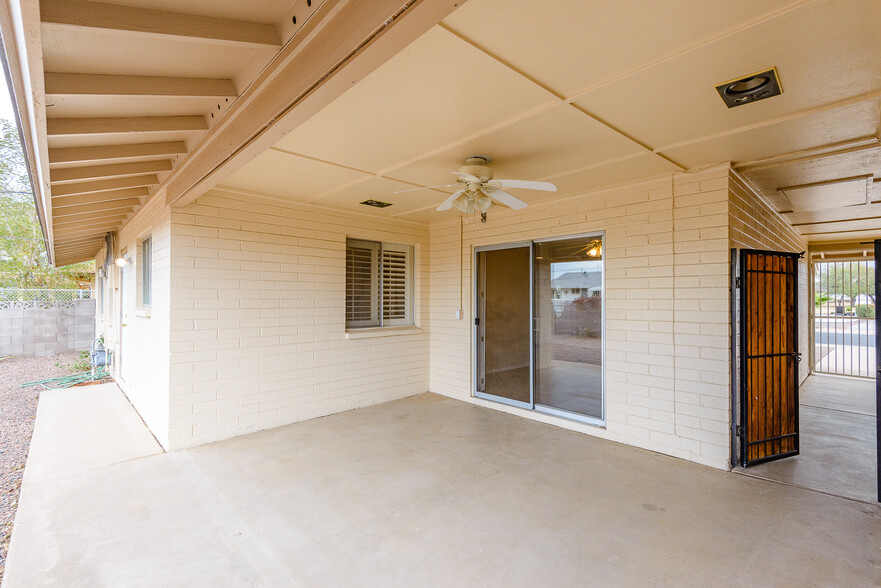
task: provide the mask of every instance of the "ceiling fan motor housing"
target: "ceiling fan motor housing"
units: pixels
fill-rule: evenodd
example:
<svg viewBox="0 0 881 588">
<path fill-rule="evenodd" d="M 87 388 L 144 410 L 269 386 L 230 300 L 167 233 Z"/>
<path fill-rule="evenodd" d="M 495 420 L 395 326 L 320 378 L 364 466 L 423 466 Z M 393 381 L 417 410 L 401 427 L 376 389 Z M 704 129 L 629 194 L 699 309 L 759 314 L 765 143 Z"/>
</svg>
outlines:
<svg viewBox="0 0 881 588">
<path fill-rule="evenodd" d="M 488 161 L 487 158 L 476 156 L 466 158 L 466 165 L 459 169 L 460 173 L 473 175 L 481 180 L 481 182 L 486 182 L 493 178 L 493 173 L 491 168 L 487 165 Z"/>
</svg>

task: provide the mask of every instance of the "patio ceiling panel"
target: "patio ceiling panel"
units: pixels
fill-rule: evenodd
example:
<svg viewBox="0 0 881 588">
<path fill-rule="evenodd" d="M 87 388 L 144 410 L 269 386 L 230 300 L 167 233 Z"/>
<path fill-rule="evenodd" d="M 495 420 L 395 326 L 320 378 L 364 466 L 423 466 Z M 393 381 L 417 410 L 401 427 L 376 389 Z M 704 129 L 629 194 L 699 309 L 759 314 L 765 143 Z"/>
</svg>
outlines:
<svg viewBox="0 0 881 588">
<path fill-rule="evenodd" d="M 554 194 L 524 192 L 516 195 L 532 203 L 662 174 L 730 161 L 771 200 L 781 186 L 862 175 L 881 178 L 881 169 L 864 153 L 877 151 L 881 107 L 881 39 L 875 33 L 881 26 L 881 6 L 870 0 L 705 2 L 640 3 L 638 7 L 556 0 L 538 10 L 515 0 L 469 0 L 423 37 L 277 144 L 283 149 L 384 178 L 425 186 L 445 183 L 467 155 L 491 155 L 496 176 L 547 180 L 561 188 Z M 434 213 L 432 204 L 441 202 L 431 191 L 420 194 L 429 201 L 423 207 L 381 192 L 382 182 L 366 181 L 343 185 L 328 183 L 313 201 L 330 207 L 354 207 L 361 196 L 395 202 L 395 207 L 371 213 L 431 223 L 458 213 Z M 778 67 L 784 92 L 770 100 L 729 111 L 721 101 L 713 85 L 773 66 Z M 856 210 L 852 225 L 836 220 L 827 227 L 868 231 L 870 221 Z M 471 110 L 459 116 L 456 106 L 471 102 Z M 816 170 L 798 163 L 810 155 Z M 840 208 L 833 196 L 828 210 Z"/>
<path fill-rule="evenodd" d="M 659 62 L 731 32 L 784 7 L 803 3 L 790 0 L 743 0 L 736 2 L 717 0 L 696 2 L 689 0 L 628 3 L 555 0 L 542 2 L 540 6 L 516 0 L 471 0 L 444 20 L 444 24 L 562 96 L 570 98 L 582 92 L 647 68 L 652 69 Z M 640 100 L 640 96 L 629 96 L 628 105 Z"/>
<path fill-rule="evenodd" d="M 376 172 L 398 167 L 407 160 L 442 148 L 467 136 L 495 126 L 530 112 L 550 107 L 557 103 L 556 98 L 441 28 L 435 27 L 303 125 L 276 144 L 279 148 L 349 167 Z"/>
<path fill-rule="evenodd" d="M 586 94 L 575 102 L 587 110 L 615 123 L 662 152 L 670 146 L 744 128 L 781 117 L 795 115 L 817 107 L 881 90 L 881 40 L 877 34 L 878 6 L 874 1 L 814 3 L 800 10 L 789 12 L 712 43 L 702 48 L 657 65 Z M 713 85 L 766 68 L 778 67 L 784 94 L 771 99 L 732 109 L 725 108 Z"/>
</svg>

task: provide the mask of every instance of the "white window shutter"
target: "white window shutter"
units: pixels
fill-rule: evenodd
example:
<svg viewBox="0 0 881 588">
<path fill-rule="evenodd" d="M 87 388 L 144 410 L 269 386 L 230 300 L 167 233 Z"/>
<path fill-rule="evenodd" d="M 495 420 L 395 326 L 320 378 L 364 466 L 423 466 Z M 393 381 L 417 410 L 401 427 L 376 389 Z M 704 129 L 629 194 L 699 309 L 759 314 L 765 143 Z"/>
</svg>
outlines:
<svg viewBox="0 0 881 588">
<path fill-rule="evenodd" d="M 412 289 L 411 285 L 412 275 L 412 246 L 392 244 L 383 244 L 382 253 L 382 321 L 384 326 L 403 325 L 412 324 Z"/>
<path fill-rule="evenodd" d="M 346 246 L 346 327 L 357 327 L 380 326 L 379 307 L 379 243 L 348 239 Z"/>
</svg>

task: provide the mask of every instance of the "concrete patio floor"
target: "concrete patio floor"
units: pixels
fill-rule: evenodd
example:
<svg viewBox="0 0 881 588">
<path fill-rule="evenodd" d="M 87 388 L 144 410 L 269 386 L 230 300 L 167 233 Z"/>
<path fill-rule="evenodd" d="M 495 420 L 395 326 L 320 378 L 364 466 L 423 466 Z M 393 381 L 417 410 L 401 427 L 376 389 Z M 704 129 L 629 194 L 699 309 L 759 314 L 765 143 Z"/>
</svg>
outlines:
<svg viewBox="0 0 881 588">
<path fill-rule="evenodd" d="M 713 469 L 428 394 L 262 432 L 182 452 L 162 453 L 114 385 L 43 393 L 3 588 L 42 586 L 787 586 L 875 586 L 881 581 L 881 508 Z"/>
<path fill-rule="evenodd" d="M 870 380 L 824 375 L 811 375 L 799 389 L 799 433 L 800 455 L 761 464 L 747 468 L 736 468 L 738 473 L 786 483 L 852 499 L 875 503 L 877 499 L 876 454 L 875 381 Z"/>
</svg>

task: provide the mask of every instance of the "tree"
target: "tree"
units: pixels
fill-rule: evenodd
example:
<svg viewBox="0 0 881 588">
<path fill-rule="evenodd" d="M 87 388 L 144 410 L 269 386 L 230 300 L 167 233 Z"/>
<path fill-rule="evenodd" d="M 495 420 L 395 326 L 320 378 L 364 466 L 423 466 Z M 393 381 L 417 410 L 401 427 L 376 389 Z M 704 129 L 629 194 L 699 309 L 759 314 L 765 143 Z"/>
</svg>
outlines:
<svg viewBox="0 0 881 588">
<path fill-rule="evenodd" d="M 815 293 L 821 294 L 829 300 L 843 301 L 843 297 L 847 297 L 849 302 L 855 300 L 858 295 L 866 295 L 874 305 L 875 300 L 874 261 L 866 262 L 825 262 L 816 264 L 815 283 Z"/>
<path fill-rule="evenodd" d="M 41 228 L 34 203 L 34 199 L 17 128 L 8 121 L 0 119 L 0 288 L 77 288 L 87 276 L 94 273 L 94 262 L 86 262 L 59 268 L 50 267 Z"/>
</svg>

